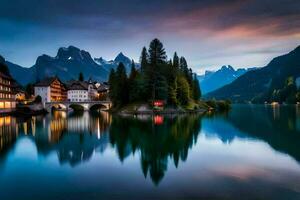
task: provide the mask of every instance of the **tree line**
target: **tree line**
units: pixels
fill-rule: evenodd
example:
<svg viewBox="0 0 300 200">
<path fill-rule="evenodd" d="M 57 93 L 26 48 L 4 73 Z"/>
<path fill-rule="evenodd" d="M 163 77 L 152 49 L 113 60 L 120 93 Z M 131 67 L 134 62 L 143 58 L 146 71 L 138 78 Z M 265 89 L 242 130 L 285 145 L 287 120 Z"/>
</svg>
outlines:
<svg viewBox="0 0 300 200">
<path fill-rule="evenodd" d="M 267 92 L 257 96 L 252 99 L 253 104 L 254 103 L 275 102 L 281 103 L 294 104 L 298 102 L 300 102 L 300 90 L 297 86 L 294 76 L 290 76 L 285 79 L 282 77 L 278 77 L 273 79 L 270 87 L 268 91 Z"/>
<path fill-rule="evenodd" d="M 150 42 L 149 48 L 143 47 L 140 58 L 140 68 L 136 68 L 134 61 L 132 61 L 131 70 L 128 77 L 124 64 L 120 62 L 116 70 L 112 69 L 109 76 L 110 94 L 110 98 L 115 107 L 123 106 L 129 103 L 138 102 L 152 102 L 155 100 L 162 100 L 172 106 L 185 106 L 192 102 L 197 102 L 201 96 L 201 92 L 198 80 L 196 75 L 188 65 L 186 59 L 183 57 L 179 57 L 175 51 L 173 59 L 168 60 L 164 46 L 158 39 L 155 39 Z"/>
</svg>

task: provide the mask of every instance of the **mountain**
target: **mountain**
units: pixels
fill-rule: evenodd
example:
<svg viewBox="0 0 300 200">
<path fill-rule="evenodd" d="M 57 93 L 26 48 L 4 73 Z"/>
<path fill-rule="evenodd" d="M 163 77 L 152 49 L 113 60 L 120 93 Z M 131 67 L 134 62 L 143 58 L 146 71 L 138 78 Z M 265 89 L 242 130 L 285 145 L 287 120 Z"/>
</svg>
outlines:
<svg viewBox="0 0 300 200">
<path fill-rule="evenodd" d="M 130 73 L 131 69 L 132 60 L 131 59 L 127 57 L 126 57 L 122 52 L 118 54 L 114 60 L 112 60 L 108 61 L 102 58 L 103 57 L 98 58 L 94 58 L 95 62 L 110 71 L 112 68 L 115 69 L 116 69 L 119 63 L 122 62 L 124 64 L 127 73 Z M 139 64 L 137 63 L 135 63 L 136 67 L 139 67 Z"/>
<path fill-rule="evenodd" d="M 131 59 L 127 57 L 122 53 L 119 53 L 113 61 L 107 61 L 101 57 L 93 59 L 89 52 L 85 51 L 73 46 L 66 47 L 68 48 L 63 47 L 58 49 L 57 55 L 54 57 L 45 54 L 38 57 L 35 64 L 31 67 L 27 68 L 18 65 L 8 61 L 5 61 L 9 69 L 11 74 L 20 84 L 25 85 L 29 83 L 33 83 L 46 77 L 54 76 L 58 76 L 61 80 L 65 81 L 73 79 L 77 79 L 81 71 L 86 79 L 91 78 L 98 81 L 106 81 L 110 72 L 111 68 L 116 68 L 120 62 L 123 62 L 129 74 L 131 66 Z"/>
<path fill-rule="evenodd" d="M 199 82 L 201 82 L 205 79 L 209 78 L 211 74 L 212 75 L 215 71 L 212 71 L 206 70 L 204 74 L 200 75 L 197 76 Z"/>
<path fill-rule="evenodd" d="M 72 79 L 77 79 L 80 72 L 82 72 L 85 78 L 92 78 L 96 80 L 102 81 L 107 79 L 108 74 L 108 70 L 103 67 L 104 66 L 99 65 L 95 62 L 91 56 L 87 51 L 81 50 L 73 46 L 69 46 L 68 48 L 59 48 L 57 55 L 53 57 L 47 55 L 43 55 L 38 57 L 35 64 L 32 68 L 36 69 L 35 70 L 35 74 L 38 79 L 42 79 L 46 77 L 53 76 L 57 76 L 64 81 Z"/>
<path fill-rule="evenodd" d="M 300 76 L 300 46 L 289 53 L 275 58 L 268 64 L 264 67 L 254 70 L 249 71 L 235 80 L 231 83 L 206 95 L 207 98 L 226 99 L 230 99 L 235 102 L 244 102 L 254 100 L 260 97 L 263 98 L 267 97 L 270 93 L 279 89 L 283 87 L 286 83 L 288 78 L 291 77 L 295 80 L 299 80 Z"/>
<path fill-rule="evenodd" d="M 232 82 L 233 81 L 250 70 L 252 70 L 255 68 L 243 69 L 239 69 L 235 70 L 232 66 L 228 65 L 229 66 L 222 66 L 219 70 L 215 71 L 206 71 L 204 75 L 198 77 L 199 83 L 200 81 L 201 90 L 203 94 L 206 94 Z"/>
<path fill-rule="evenodd" d="M 22 85 L 26 85 L 28 83 L 32 82 L 32 80 L 35 80 L 35 73 L 34 68 L 29 68 L 23 67 L 8 61 L 6 61 L 6 63 L 9 69 L 10 73 L 15 80 L 17 80 L 18 83 Z"/>
</svg>

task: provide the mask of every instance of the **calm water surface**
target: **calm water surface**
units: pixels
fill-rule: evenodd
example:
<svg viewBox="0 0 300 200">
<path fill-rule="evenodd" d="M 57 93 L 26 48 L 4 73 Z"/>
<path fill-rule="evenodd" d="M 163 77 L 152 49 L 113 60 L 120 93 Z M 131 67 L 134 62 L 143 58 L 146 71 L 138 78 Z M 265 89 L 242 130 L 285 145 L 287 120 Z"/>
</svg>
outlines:
<svg viewBox="0 0 300 200">
<path fill-rule="evenodd" d="M 300 199 L 300 109 L 294 106 L 276 107 L 236 105 L 229 113 L 220 115 L 164 117 L 158 116 L 152 118 L 144 117 L 139 118 L 110 116 L 106 113 L 87 113 L 76 114 L 72 113 L 56 112 L 43 117 L 35 117 L 28 119 L 23 119 L 11 117 L 0 117 L 0 199 L 6 200 L 21 199 L 108 199 L 112 198 L 127 199 L 278 199 L 293 200 Z"/>
</svg>

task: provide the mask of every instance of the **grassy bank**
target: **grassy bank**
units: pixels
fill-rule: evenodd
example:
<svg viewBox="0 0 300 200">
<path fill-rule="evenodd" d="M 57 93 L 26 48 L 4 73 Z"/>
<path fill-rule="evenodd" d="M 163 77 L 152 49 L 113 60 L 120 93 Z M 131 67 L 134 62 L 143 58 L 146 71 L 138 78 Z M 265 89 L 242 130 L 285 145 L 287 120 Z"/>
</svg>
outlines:
<svg viewBox="0 0 300 200">
<path fill-rule="evenodd" d="M 167 105 L 162 108 L 158 107 L 153 107 L 151 104 L 143 102 L 132 103 L 121 107 L 114 107 L 110 110 L 112 113 L 125 114 L 135 114 L 133 115 L 142 114 L 174 114 L 195 113 L 204 113 L 209 111 L 212 112 L 216 111 L 214 112 L 229 110 L 230 108 L 230 102 L 226 101 L 217 101 L 211 100 L 213 101 L 191 101 L 185 106 L 173 106 Z"/>
</svg>

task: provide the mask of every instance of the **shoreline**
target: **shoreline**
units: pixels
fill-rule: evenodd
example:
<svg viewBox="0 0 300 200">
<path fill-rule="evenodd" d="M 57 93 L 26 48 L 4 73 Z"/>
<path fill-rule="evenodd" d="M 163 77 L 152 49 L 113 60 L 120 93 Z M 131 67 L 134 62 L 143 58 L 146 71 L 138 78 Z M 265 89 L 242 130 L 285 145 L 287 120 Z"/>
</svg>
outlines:
<svg viewBox="0 0 300 200">
<path fill-rule="evenodd" d="M 160 110 L 144 110 L 140 111 L 136 110 L 137 111 L 121 110 L 115 111 L 110 113 L 114 114 L 123 115 L 172 115 L 189 114 L 203 114 L 210 111 L 208 110 L 210 109 L 198 109 L 196 110 Z"/>
</svg>

